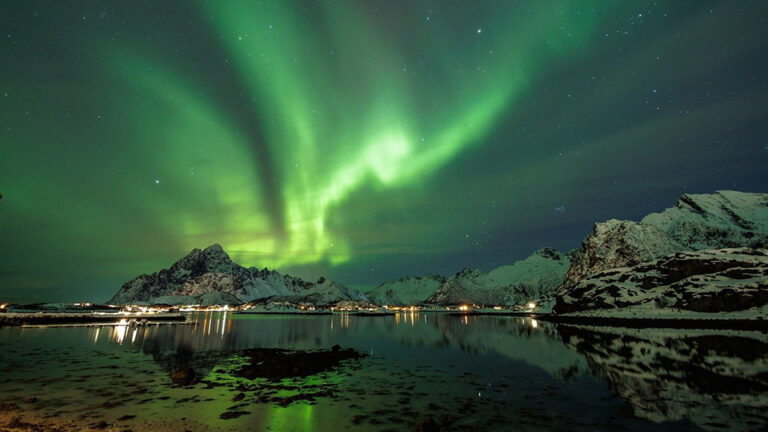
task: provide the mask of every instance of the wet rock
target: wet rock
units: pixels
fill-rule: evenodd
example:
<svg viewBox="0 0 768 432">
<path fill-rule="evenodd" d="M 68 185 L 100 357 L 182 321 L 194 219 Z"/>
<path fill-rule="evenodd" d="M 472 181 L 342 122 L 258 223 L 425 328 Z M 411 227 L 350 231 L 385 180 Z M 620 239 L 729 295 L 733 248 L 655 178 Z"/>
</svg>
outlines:
<svg viewBox="0 0 768 432">
<path fill-rule="evenodd" d="M 249 412 L 245 411 L 226 411 L 220 415 L 220 419 L 225 420 L 237 418 L 241 416 L 249 414 Z"/>
<path fill-rule="evenodd" d="M 248 350 L 244 352 L 250 359 L 250 363 L 235 371 L 235 376 L 242 377 L 249 379 L 260 378 L 280 379 L 285 378 L 304 377 L 333 369 L 338 366 L 342 361 L 358 359 L 365 356 L 352 349 L 343 349 L 337 345 L 330 350 L 304 351 L 294 351 L 279 349 L 261 348 Z"/>
<path fill-rule="evenodd" d="M 284 407 L 289 405 L 294 402 L 299 401 L 313 402 L 319 397 L 326 397 L 334 395 L 329 391 L 318 391 L 320 392 L 308 393 L 299 393 L 294 395 L 283 397 L 274 397 L 270 399 L 272 402 Z"/>
<path fill-rule="evenodd" d="M 195 378 L 195 373 L 192 368 L 186 367 L 173 372 L 171 375 L 171 380 L 175 383 L 179 385 L 184 386 L 190 385 L 194 382 Z"/>
<path fill-rule="evenodd" d="M 121 401 L 106 401 L 102 403 L 99 405 L 103 408 L 110 409 L 121 405 L 124 403 Z"/>
<path fill-rule="evenodd" d="M 414 425 L 414 430 L 418 432 L 439 432 L 441 429 L 439 425 L 434 420 L 430 418 L 419 422 Z"/>
</svg>

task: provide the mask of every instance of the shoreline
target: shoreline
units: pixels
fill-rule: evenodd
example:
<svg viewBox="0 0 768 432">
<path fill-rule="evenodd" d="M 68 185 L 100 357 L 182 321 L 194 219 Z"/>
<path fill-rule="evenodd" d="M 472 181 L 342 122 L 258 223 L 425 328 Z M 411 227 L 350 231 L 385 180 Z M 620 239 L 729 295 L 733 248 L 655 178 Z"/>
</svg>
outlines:
<svg viewBox="0 0 768 432">
<path fill-rule="evenodd" d="M 123 320 L 128 324 L 134 323 L 138 325 L 140 321 L 146 321 L 146 324 L 161 323 L 184 323 L 188 320 L 185 315 L 172 313 L 152 314 L 106 314 L 90 313 L 86 314 L 78 313 L 7 313 L 5 314 L 0 314 L 0 327 L 46 326 L 93 325 L 103 324 L 108 325 L 118 325 Z"/>
<path fill-rule="evenodd" d="M 418 313 L 440 313 L 450 316 L 462 317 L 469 316 L 490 316 L 530 318 L 555 324 L 630 328 L 634 329 L 657 328 L 768 331 L 768 320 L 724 317 L 683 318 L 667 317 L 611 317 L 568 315 L 557 315 L 546 313 L 507 311 L 452 311 L 422 310 Z M 43 313 L 14 313 L 0 314 L 0 328 L 7 327 L 74 327 L 128 325 L 190 324 L 186 315 L 181 313 L 132 314 L 68 313 Z M 377 317 L 396 316 L 395 312 L 328 311 L 238 311 L 232 315 L 317 316 L 341 315 Z"/>
<path fill-rule="evenodd" d="M 637 318 L 603 317 L 573 316 L 545 314 L 536 315 L 532 313 L 531 318 L 556 324 L 613 327 L 619 327 L 635 329 L 661 328 L 680 329 L 740 330 L 757 331 L 768 331 L 768 320 L 735 318 Z"/>
</svg>

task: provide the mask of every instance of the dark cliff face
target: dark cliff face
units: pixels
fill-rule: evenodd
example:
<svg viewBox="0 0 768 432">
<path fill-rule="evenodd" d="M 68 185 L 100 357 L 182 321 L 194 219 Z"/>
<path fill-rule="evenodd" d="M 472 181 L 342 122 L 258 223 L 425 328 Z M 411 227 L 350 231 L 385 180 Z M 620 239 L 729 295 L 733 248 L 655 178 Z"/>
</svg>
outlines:
<svg viewBox="0 0 768 432">
<path fill-rule="evenodd" d="M 579 253 L 569 269 L 564 281 L 565 286 L 571 286 L 591 274 L 607 269 L 634 265 L 685 249 L 666 233 L 655 227 L 636 222 L 611 219 L 613 220 L 595 224 L 593 231 L 583 242 Z"/>
<path fill-rule="evenodd" d="M 678 290 L 685 293 L 681 298 L 671 291 L 663 296 L 673 300 L 660 300 L 660 307 L 672 307 L 673 303 L 687 310 L 712 312 L 742 310 L 747 305 L 756 305 L 764 295 L 752 291 L 753 287 L 740 283 L 738 277 L 730 277 L 741 271 L 736 269 L 722 274 L 711 270 L 712 266 L 727 265 L 737 268 L 739 259 L 732 252 L 716 253 L 704 253 L 697 257 L 686 255 L 677 260 L 670 257 L 679 252 L 712 251 L 724 248 L 760 248 L 768 244 L 768 194 L 721 191 L 713 194 L 683 195 L 675 206 L 647 216 L 640 222 L 612 220 L 596 224 L 592 233 L 583 242 L 559 290 L 555 311 L 559 313 L 580 312 L 596 309 L 610 309 L 636 305 L 639 300 L 632 297 L 664 284 L 651 281 L 651 273 L 662 279 L 674 278 L 676 270 L 692 272 L 683 282 L 668 281 L 669 290 Z M 704 295 L 695 275 L 716 275 L 714 279 L 718 288 L 726 291 L 715 294 Z M 626 278 L 645 281 L 633 285 Z M 612 269 L 617 269 L 621 275 L 612 278 Z M 758 277 L 745 275 L 742 279 Z M 618 270 L 630 267 L 632 271 Z M 723 254 L 732 256 L 724 259 Z M 655 261 L 664 258 L 662 263 Z M 731 289 L 728 280 L 733 282 Z"/>
</svg>

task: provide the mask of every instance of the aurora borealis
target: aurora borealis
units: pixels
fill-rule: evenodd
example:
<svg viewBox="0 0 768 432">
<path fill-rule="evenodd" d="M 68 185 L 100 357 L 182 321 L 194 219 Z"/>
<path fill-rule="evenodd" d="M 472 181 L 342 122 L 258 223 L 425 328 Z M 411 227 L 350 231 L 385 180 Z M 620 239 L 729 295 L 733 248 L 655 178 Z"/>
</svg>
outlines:
<svg viewBox="0 0 768 432">
<path fill-rule="evenodd" d="M 596 220 L 636 217 L 671 205 L 681 193 L 734 189 L 759 192 L 768 190 L 768 7 L 765 2 L 655 1 L 293 1 L 225 1 L 174 2 L 3 2 L 0 6 L 0 268 L 0 300 L 106 299 L 128 278 L 166 266 L 192 249 L 219 242 L 237 262 L 313 278 L 323 275 L 350 284 L 371 284 L 407 274 L 452 273 L 466 265 L 487 270 L 522 258 L 540 246 L 574 249 Z"/>
</svg>

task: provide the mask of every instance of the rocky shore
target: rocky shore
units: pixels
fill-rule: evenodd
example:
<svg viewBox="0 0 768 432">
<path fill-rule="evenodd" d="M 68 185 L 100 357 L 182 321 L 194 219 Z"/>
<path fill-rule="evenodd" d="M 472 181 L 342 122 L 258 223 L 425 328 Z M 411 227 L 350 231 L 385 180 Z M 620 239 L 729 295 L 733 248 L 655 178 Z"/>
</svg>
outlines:
<svg viewBox="0 0 768 432">
<path fill-rule="evenodd" d="M 7 326 L 36 326 L 59 325 L 79 325 L 121 323 L 122 320 L 126 324 L 134 322 L 138 324 L 162 322 L 185 322 L 187 318 L 183 315 L 178 313 L 158 313 L 150 314 L 136 313 L 126 314 L 122 313 L 118 314 L 81 313 L 5 313 L 0 316 L 0 327 Z"/>
</svg>

